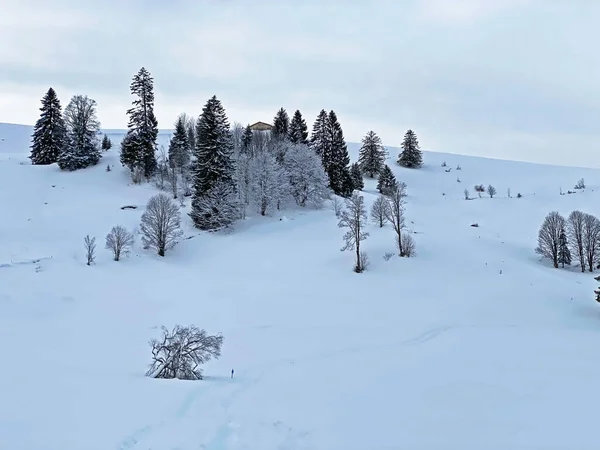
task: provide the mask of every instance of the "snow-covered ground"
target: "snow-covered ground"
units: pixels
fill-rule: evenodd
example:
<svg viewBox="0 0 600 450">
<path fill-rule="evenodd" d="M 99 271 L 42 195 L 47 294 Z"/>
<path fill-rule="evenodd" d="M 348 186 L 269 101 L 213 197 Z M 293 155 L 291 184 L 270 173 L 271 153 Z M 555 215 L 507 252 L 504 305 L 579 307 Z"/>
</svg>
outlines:
<svg viewBox="0 0 600 450">
<path fill-rule="evenodd" d="M 596 412 L 600 399 L 600 308 L 593 300 L 593 275 L 554 268 L 534 254 L 538 228 L 547 213 L 554 209 L 566 214 L 576 208 L 599 215 L 600 171 L 428 153 L 422 170 L 404 170 L 391 163 L 398 179 L 408 183 L 407 222 L 417 244 L 417 258 L 382 258 L 395 250 L 393 230 L 369 225 L 371 236 L 363 243 L 372 263 L 365 274 L 352 273 L 353 252 L 341 252 L 343 234 L 331 209 L 283 212 L 271 218 L 251 218 L 227 235 L 195 232 L 184 212 L 185 239 L 163 258 L 141 249 L 139 238 L 131 256 L 115 263 L 103 247 L 105 234 L 117 223 L 136 230 L 146 200 L 157 191 L 152 185 L 132 186 L 118 162 L 116 145 L 97 167 L 71 173 L 28 164 L 28 129 L 0 124 L 0 280 L 0 449 L 15 450 L 213 450 L 570 449 L 597 449 Z M 191 324 L 225 336 L 222 358 L 205 365 L 205 381 L 150 380 L 144 374 L 150 361 L 148 340 L 159 335 L 160 325 Z M 498 197 L 464 201 L 463 190 L 479 183 L 495 185 Z M 85 266 L 82 238 L 89 233 L 98 239 L 97 265 Z M 559 196 L 583 177 L 589 186 L 583 193 Z M 364 194 L 369 205 L 376 198 L 375 182 L 367 179 Z M 445 160 L 453 170 L 447 174 L 440 164 Z M 121 210 L 122 205 L 139 205 L 138 210 Z M 358 146 L 350 145 L 355 160 Z"/>
</svg>

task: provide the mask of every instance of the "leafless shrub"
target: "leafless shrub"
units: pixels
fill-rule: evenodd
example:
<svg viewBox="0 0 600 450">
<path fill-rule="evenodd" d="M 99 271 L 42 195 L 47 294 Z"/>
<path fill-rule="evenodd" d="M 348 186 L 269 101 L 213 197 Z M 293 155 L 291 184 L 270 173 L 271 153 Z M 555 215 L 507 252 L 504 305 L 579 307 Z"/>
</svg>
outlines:
<svg viewBox="0 0 600 450">
<path fill-rule="evenodd" d="M 584 178 L 581 178 L 574 187 L 574 189 L 585 189 L 586 187 L 585 183 Z"/>
<path fill-rule="evenodd" d="M 584 251 L 586 255 L 586 260 L 589 272 L 593 272 L 595 266 L 600 255 L 600 220 L 596 217 L 590 214 L 584 214 L 583 231 L 583 241 Z"/>
<path fill-rule="evenodd" d="M 118 225 L 113 227 L 106 237 L 106 249 L 110 250 L 113 254 L 114 261 L 119 261 L 122 255 L 128 255 L 134 241 L 134 236 L 125 227 Z"/>
<path fill-rule="evenodd" d="M 206 331 L 193 325 L 186 327 L 176 325 L 171 332 L 165 326 L 161 327 L 163 334 L 162 339 L 152 339 L 149 343 L 152 348 L 152 362 L 146 376 L 154 378 L 190 380 L 202 380 L 202 374 L 200 366 L 213 358 L 218 359 L 221 355 L 221 349 L 223 341 L 223 335 L 208 335 Z"/>
<path fill-rule="evenodd" d="M 522 194 L 520 192 L 517 194 L 517 198 L 522 198 Z"/>
<path fill-rule="evenodd" d="M 470 195 L 469 190 L 465 188 L 464 193 L 463 191 L 465 200 L 470 200 Z"/>
<path fill-rule="evenodd" d="M 372 206 L 371 210 L 370 215 L 373 221 L 374 221 L 378 224 L 381 229 L 387 221 L 386 212 L 386 208 L 388 208 L 388 203 L 385 197 L 381 195 L 375 201 Z"/>
<path fill-rule="evenodd" d="M 109 163 L 106 167 L 106 172 L 110 172 L 112 170 L 110 165 Z"/>
<path fill-rule="evenodd" d="M 441 165 L 441 167 L 447 167 L 446 161 L 443 161 Z"/>
<path fill-rule="evenodd" d="M 481 198 L 481 194 L 485 192 L 485 188 L 482 183 L 479 185 L 475 185 L 474 188 L 475 192 L 477 192 L 479 197 Z"/>
<path fill-rule="evenodd" d="M 142 181 L 144 176 L 144 172 L 143 167 L 135 166 L 137 167 L 134 167 L 131 174 L 132 176 L 132 180 L 134 184 L 140 184 Z"/>
<path fill-rule="evenodd" d="M 87 234 L 84 239 L 84 246 L 86 253 L 86 257 L 87 265 L 89 266 L 95 262 L 95 250 L 96 248 L 95 237 L 91 237 Z"/>
<path fill-rule="evenodd" d="M 345 244 L 341 251 L 352 250 L 356 250 L 356 261 L 354 269 L 355 273 L 361 273 L 367 268 L 362 265 L 363 261 L 360 249 L 360 242 L 366 239 L 370 235 L 364 229 L 367 218 L 364 202 L 364 197 L 358 194 L 358 191 L 354 191 L 351 197 L 346 200 L 346 209 L 341 213 L 338 225 L 341 228 L 349 228 L 343 237 Z"/>
<path fill-rule="evenodd" d="M 507 194 L 508 198 L 511 198 L 511 190 L 509 187 L 507 190 Z"/>
<path fill-rule="evenodd" d="M 146 209 L 142 216 L 140 229 L 142 234 L 142 241 L 145 248 L 155 248 L 159 256 L 164 256 L 166 250 L 171 249 L 176 243 L 179 237 L 183 234 L 180 228 L 180 211 L 176 204 L 166 195 L 161 193 L 152 197 L 147 204 Z"/>
<path fill-rule="evenodd" d="M 457 165 L 456 170 L 462 170 L 462 169 L 460 165 Z"/>
<path fill-rule="evenodd" d="M 456 180 L 459 184 L 461 182 L 460 177 L 459 179 L 458 175 Z"/>
<path fill-rule="evenodd" d="M 359 260 L 360 264 L 356 265 L 354 270 L 357 274 L 366 270 L 370 264 L 368 256 L 366 252 L 362 251 L 361 250 Z"/>
<path fill-rule="evenodd" d="M 389 261 L 394 255 L 394 253 L 392 252 L 386 252 L 383 257 L 383 258 L 385 261 Z"/>
<path fill-rule="evenodd" d="M 491 199 L 492 198 L 496 195 L 497 192 L 495 187 L 494 187 L 490 184 L 487 189 L 487 192 Z"/>
<path fill-rule="evenodd" d="M 538 245 L 535 251 L 542 256 L 551 260 L 555 268 L 559 268 L 559 247 L 561 230 L 565 227 L 565 219 L 560 213 L 553 211 L 547 215 L 538 233 Z"/>
<path fill-rule="evenodd" d="M 567 225 L 566 229 L 567 233 L 570 250 L 572 258 L 580 264 L 581 271 L 585 273 L 586 263 L 586 253 L 584 250 L 584 229 L 585 215 L 582 211 L 576 210 L 571 212 L 567 220 Z"/>
<path fill-rule="evenodd" d="M 416 256 L 416 244 L 411 234 L 407 232 L 403 232 L 400 236 L 401 242 L 402 240 L 400 247 L 402 248 L 404 257 L 411 257 Z"/>
</svg>

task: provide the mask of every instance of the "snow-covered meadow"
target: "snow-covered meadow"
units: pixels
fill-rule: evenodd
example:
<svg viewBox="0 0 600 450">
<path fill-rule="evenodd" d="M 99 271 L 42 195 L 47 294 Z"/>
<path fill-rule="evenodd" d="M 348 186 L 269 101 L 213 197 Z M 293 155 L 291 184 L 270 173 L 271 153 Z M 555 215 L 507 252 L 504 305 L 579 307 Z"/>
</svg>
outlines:
<svg viewBox="0 0 600 450">
<path fill-rule="evenodd" d="M 600 170 L 561 167 L 425 152 L 422 170 L 402 169 L 393 163 L 398 151 L 388 147 L 395 176 L 408 185 L 406 220 L 418 247 L 416 258 L 382 257 L 396 249 L 392 229 L 369 224 L 370 237 L 361 244 L 371 261 L 365 274 L 352 273 L 353 252 L 341 252 L 343 233 L 332 210 L 287 210 L 271 217 L 251 217 L 230 233 L 199 233 L 183 213 L 185 238 L 164 259 L 142 249 L 138 238 L 131 256 L 115 263 L 103 245 L 110 228 L 118 223 L 135 231 L 147 199 L 158 191 L 152 184 L 133 185 L 118 161 L 118 144 L 108 151 L 98 166 L 70 173 L 53 166 L 31 166 L 27 157 L 31 128 L 0 124 L 0 340 L 3 344 L 0 377 L 0 450 L 149 450 L 194 449 L 217 450 L 566 449 L 597 449 L 595 412 L 600 399 L 597 382 L 600 377 L 600 308 L 594 301 L 594 276 L 574 269 L 554 269 L 534 253 L 538 229 L 548 211 L 557 210 L 565 215 L 575 208 L 598 215 Z M 192 324 L 225 336 L 222 358 L 206 364 L 204 381 L 155 380 L 143 376 L 151 360 L 148 340 L 159 335 L 161 325 Z M 463 191 L 477 184 L 495 185 L 498 197 L 465 201 Z M 97 265 L 87 267 L 82 242 L 86 233 L 98 238 Z M 365 180 L 364 196 L 369 207 L 376 197 L 375 180 Z M 584 177 L 589 187 L 572 195 L 558 195 Z M 356 161 L 359 145 L 349 144 L 351 158 Z M 134 210 L 121 210 L 124 205 L 140 206 Z"/>
</svg>

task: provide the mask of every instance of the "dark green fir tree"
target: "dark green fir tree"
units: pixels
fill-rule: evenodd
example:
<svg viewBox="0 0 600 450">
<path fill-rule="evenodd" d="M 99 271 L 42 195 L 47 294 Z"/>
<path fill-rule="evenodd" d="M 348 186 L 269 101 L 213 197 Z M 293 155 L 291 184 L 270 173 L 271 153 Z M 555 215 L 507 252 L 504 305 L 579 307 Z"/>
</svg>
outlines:
<svg viewBox="0 0 600 450">
<path fill-rule="evenodd" d="M 385 195 L 389 195 L 398 185 L 397 181 L 391 169 L 388 165 L 384 165 L 384 166 L 381 172 L 378 180 L 377 189 L 381 194 Z"/>
<path fill-rule="evenodd" d="M 289 135 L 289 140 L 294 144 L 308 144 L 308 130 L 306 122 L 303 117 L 300 111 L 296 110 L 293 116 L 290 124 Z"/>
<path fill-rule="evenodd" d="M 378 137 L 374 131 L 369 131 L 362 140 L 362 145 L 359 152 L 359 164 L 362 172 L 372 179 L 381 172 L 385 163 L 387 156 L 386 151 L 379 136 Z"/>
<path fill-rule="evenodd" d="M 50 88 L 41 100 L 42 105 L 40 109 L 41 114 L 34 127 L 32 138 L 31 153 L 29 157 L 33 165 L 49 165 L 57 162 L 60 154 L 67 144 L 66 128 L 61 108 L 60 102 L 54 89 Z"/>
<path fill-rule="evenodd" d="M 402 150 L 397 161 L 399 165 L 408 168 L 421 168 L 423 163 L 422 155 L 416 135 L 413 130 L 408 130 L 405 135 L 402 145 Z"/>
</svg>

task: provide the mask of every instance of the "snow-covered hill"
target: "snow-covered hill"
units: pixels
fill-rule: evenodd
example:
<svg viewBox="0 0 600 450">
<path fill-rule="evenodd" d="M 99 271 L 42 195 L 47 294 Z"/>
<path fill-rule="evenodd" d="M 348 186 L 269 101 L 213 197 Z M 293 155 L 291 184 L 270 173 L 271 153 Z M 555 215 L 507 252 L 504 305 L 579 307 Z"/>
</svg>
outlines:
<svg viewBox="0 0 600 450">
<path fill-rule="evenodd" d="M 407 220 L 417 244 L 417 258 L 382 258 L 395 249 L 391 228 L 369 225 L 370 236 L 363 244 L 372 262 L 367 273 L 352 273 L 353 254 L 341 251 L 343 234 L 331 209 L 282 212 L 273 218 L 252 217 L 229 234 L 206 234 L 195 231 L 184 213 L 185 237 L 164 259 L 142 249 L 138 239 L 130 257 L 114 263 L 102 243 L 111 226 L 120 224 L 135 230 L 146 201 L 157 189 L 151 185 L 133 186 L 119 165 L 116 147 L 107 153 L 99 166 L 69 174 L 54 167 L 30 166 L 28 158 L 28 129 L 0 124 L 0 294 L 0 340 L 3 344 L 0 377 L 0 449 L 22 450 L 305 449 L 313 450 L 470 449 L 591 449 L 596 447 L 596 411 L 600 398 L 596 380 L 600 379 L 600 309 L 593 299 L 593 275 L 552 268 L 534 254 L 538 228 L 547 212 L 579 209 L 599 215 L 600 171 L 428 153 L 422 170 L 404 170 L 391 163 L 398 179 L 408 183 Z M 225 335 L 222 358 L 205 365 L 206 380 L 195 382 L 154 380 L 143 376 L 151 359 L 147 340 L 158 336 L 160 325 L 191 324 Z M 463 191 L 481 183 L 495 185 L 499 196 L 465 201 Z M 82 239 L 87 233 L 98 238 L 97 265 L 86 267 Z M 589 188 L 574 195 L 558 195 L 584 177 Z M 367 180 L 364 195 L 369 204 L 376 198 L 375 181 Z M 139 205 L 137 210 L 121 210 L 124 205 Z M 349 146 L 355 160 L 358 146 Z"/>
</svg>

